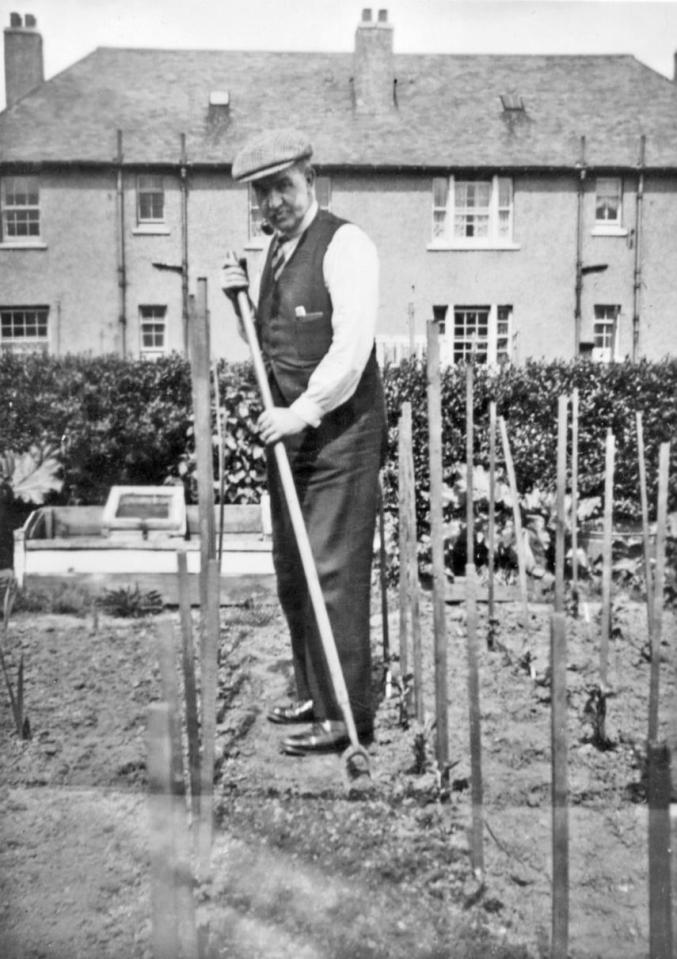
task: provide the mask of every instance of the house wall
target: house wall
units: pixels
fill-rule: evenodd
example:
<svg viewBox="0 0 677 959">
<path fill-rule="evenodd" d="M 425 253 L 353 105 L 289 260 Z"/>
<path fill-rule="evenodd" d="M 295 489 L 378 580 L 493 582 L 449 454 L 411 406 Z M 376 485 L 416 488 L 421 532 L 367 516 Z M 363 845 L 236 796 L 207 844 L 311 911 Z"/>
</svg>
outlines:
<svg viewBox="0 0 677 959">
<path fill-rule="evenodd" d="M 514 181 L 514 237 L 517 250 L 430 250 L 432 223 L 431 176 L 399 173 L 360 175 L 344 173 L 332 176 L 332 210 L 363 227 L 377 244 L 381 262 L 381 304 L 378 333 L 408 335 L 409 303 L 413 305 L 416 334 L 423 334 L 434 305 L 513 305 L 516 360 L 574 356 L 577 173 L 566 174 L 517 175 Z M 119 352 L 121 343 L 116 245 L 117 240 L 116 175 L 114 171 L 42 173 L 40 194 L 43 249 L 0 249 L 0 305 L 49 304 L 51 352 Z M 232 308 L 220 291 L 219 274 L 227 250 L 246 255 L 252 276 L 261 268 L 261 247 L 247 239 L 247 188 L 233 183 L 227 172 L 190 173 L 188 210 L 190 291 L 194 293 L 197 276 L 207 277 L 213 353 L 237 361 L 248 354 L 238 334 Z M 181 279 L 177 273 L 157 270 L 153 262 L 179 266 L 182 254 L 180 181 L 177 174 L 165 174 L 165 223 L 163 232 L 143 233 L 136 226 L 136 174 L 126 171 L 124 178 L 127 325 L 126 345 L 129 355 L 139 355 L 139 306 L 166 305 L 168 349 L 183 350 Z M 677 352 L 677 295 L 673 263 L 677 254 L 677 176 L 646 176 L 641 251 L 642 267 L 640 353 L 652 359 Z M 635 249 L 636 175 L 628 175 L 624 184 L 623 236 L 593 236 L 595 188 L 594 176 L 585 181 L 582 265 L 607 267 L 583 277 L 581 339 L 590 342 L 595 304 L 619 304 L 619 355 L 632 353 L 633 276 Z"/>
</svg>

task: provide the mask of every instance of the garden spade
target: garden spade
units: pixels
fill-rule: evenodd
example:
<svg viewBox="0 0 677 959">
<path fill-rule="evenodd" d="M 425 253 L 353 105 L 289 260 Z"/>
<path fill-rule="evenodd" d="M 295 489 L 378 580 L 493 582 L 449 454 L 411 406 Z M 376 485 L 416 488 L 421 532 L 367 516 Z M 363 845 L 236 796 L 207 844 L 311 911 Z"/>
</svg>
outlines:
<svg viewBox="0 0 677 959">
<path fill-rule="evenodd" d="M 370 775 L 369 755 L 360 744 L 331 625 L 325 604 L 286 449 L 281 440 L 272 445 L 294 533 L 302 563 L 324 653 L 334 689 L 335 696 L 342 713 L 351 744 L 342 756 L 348 780 Z M 242 290 L 236 295 L 243 328 L 250 350 L 258 386 L 265 410 L 273 409 L 274 404 L 256 332 L 249 301 L 246 291 Z M 226 265 L 238 262 L 234 254 L 229 254 Z"/>
</svg>

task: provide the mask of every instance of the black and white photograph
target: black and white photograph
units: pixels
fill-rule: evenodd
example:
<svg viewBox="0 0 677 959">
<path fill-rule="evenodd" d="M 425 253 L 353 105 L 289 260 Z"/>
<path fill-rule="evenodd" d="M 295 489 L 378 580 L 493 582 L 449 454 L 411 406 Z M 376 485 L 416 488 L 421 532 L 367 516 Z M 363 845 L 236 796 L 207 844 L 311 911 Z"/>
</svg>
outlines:
<svg viewBox="0 0 677 959">
<path fill-rule="evenodd" d="M 0 0 L 0 554 L 0 955 L 5 959 L 673 959 L 677 952 L 677 1 L 663 0 L 264 0 Z"/>
</svg>

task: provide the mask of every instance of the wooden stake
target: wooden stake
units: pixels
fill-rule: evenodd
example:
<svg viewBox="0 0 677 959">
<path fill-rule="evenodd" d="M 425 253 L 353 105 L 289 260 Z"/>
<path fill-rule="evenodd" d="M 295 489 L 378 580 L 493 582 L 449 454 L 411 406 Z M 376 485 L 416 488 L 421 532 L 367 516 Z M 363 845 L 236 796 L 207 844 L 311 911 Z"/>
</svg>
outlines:
<svg viewBox="0 0 677 959">
<path fill-rule="evenodd" d="M 565 532 L 566 526 L 565 503 L 567 464 L 566 460 L 567 424 L 567 396 L 559 396 L 558 408 L 557 475 L 556 508 L 556 550 L 555 573 L 555 611 L 559 613 L 564 612 L 564 600 Z"/>
<path fill-rule="evenodd" d="M 488 634 L 488 646 L 491 650 L 494 645 L 495 611 L 495 494 L 496 472 L 496 402 L 492 400 L 489 406 L 489 495 L 488 518 L 488 608 L 489 627 Z"/>
<path fill-rule="evenodd" d="M 651 651 L 649 714 L 649 740 L 656 740 L 658 733 L 660 668 L 663 616 L 663 600 L 665 581 L 665 558 L 670 450 L 670 443 L 661 443 L 659 454 L 656 547 L 656 559 L 653 597 Z"/>
<path fill-rule="evenodd" d="M 567 660 L 567 645 L 565 613 L 556 612 L 551 615 L 551 705 L 552 781 L 552 849 L 553 867 L 552 932 L 551 959 L 567 959 L 568 951 L 569 902 L 569 842 L 567 765 L 568 761 L 566 670 Z"/>
<path fill-rule="evenodd" d="M 654 592 L 653 575 L 651 565 L 651 552 L 646 471 L 642 414 L 636 411 L 636 424 L 642 528 L 647 612 L 647 630 L 649 646 L 652 657 L 650 675 L 648 739 L 654 741 L 657 737 L 658 700 L 658 668 L 653 656 L 654 648 L 653 638 L 654 634 L 653 617 L 654 611 Z"/>
<path fill-rule="evenodd" d="M 670 754 L 666 743 L 650 741 L 648 745 L 649 863 L 649 911 L 650 945 L 649 954 L 652 959 L 670 959 L 674 956 L 673 949 L 670 835 L 671 831 L 670 818 Z"/>
<path fill-rule="evenodd" d="M 190 791 L 192 820 L 196 837 L 199 817 L 201 776 L 200 771 L 199 725 L 195 673 L 195 657 L 186 552 L 180 550 L 177 554 L 179 603 L 182 643 L 182 668 L 184 683 L 184 691 Z"/>
<path fill-rule="evenodd" d="M 152 938 L 154 959 L 178 959 L 178 934 L 176 914 L 175 866 L 174 851 L 174 819 L 172 805 L 172 792 L 170 712 L 166 702 L 151 704 L 148 709 L 148 744 L 149 818 L 150 830 L 149 843 L 151 883 Z"/>
<path fill-rule="evenodd" d="M 410 423 L 409 432 L 409 442 L 405 449 L 405 462 L 406 484 L 405 490 L 406 506 L 408 510 L 407 541 L 408 581 L 409 586 L 408 599 L 408 612 L 411 624 L 414 692 L 414 707 L 417 721 L 422 724 L 424 720 L 422 648 L 421 626 L 419 596 L 420 591 L 417 544 L 416 496 L 413 451 L 413 431 Z"/>
<path fill-rule="evenodd" d="M 603 542 L 602 605 L 600 654 L 600 683 L 602 694 L 606 693 L 607 685 L 608 658 L 611 621 L 612 555 L 613 493 L 614 472 L 615 440 L 612 430 L 608 428 L 606 438 L 605 477 Z"/>
<path fill-rule="evenodd" d="M 408 672 L 408 617 L 410 588 L 409 583 L 410 566 L 408 561 L 409 551 L 409 519 L 407 482 L 408 474 L 406 465 L 407 453 L 411 443 L 411 404 L 405 401 L 402 405 L 399 423 L 398 446 L 398 501 L 399 555 L 400 559 L 399 576 L 399 643 L 400 673 L 403 678 Z"/>
<path fill-rule="evenodd" d="M 430 486 L 430 520 L 433 574 L 433 610 L 435 649 L 436 731 L 437 761 L 443 779 L 447 779 L 449 758 L 448 729 L 447 648 L 445 616 L 445 603 L 446 581 L 444 558 L 444 540 L 442 494 L 442 429 L 439 330 L 434 321 L 427 321 L 427 356 Z"/>
<path fill-rule="evenodd" d="M 213 367 L 214 397 L 216 430 L 218 441 L 218 469 L 219 491 L 219 512 L 217 556 L 220 569 L 223 551 L 225 496 L 225 471 L 223 425 L 221 414 L 220 393 L 218 374 L 218 364 L 214 362 Z"/>
<path fill-rule="evenodd" d="M 390 666 L 390 650 L 387 591 L 386 560 L 387 554 L 385 540 L 385 497 L 382 476 L 379 476 L 379 566 L 381 597 L 381 606 L 383 649 L 383 656 L 386 678 L 386 686 L 389 686 Z"/>
<path fill-rule="evenodd" d="M 212 558 L 208 561 L 207 572 L 207 605 L 204 617 L 203 633 L 204 643 L 201 660 L 202 729 L 201 795 L 200 802 L 200 844 L 199 853 L 201 878 L 209 874 L 213 829 L 213 787 L 215 760 L 216 699 L 218 672 L 219 610 L 219 572 L 217 560 Z"/>
<path fill-rule="evenodd" d="M 508 436 L 506 424 L 504 418 L 500 416 L 499 423 L 503 452 L 511 495 L 513 510 L 513 518 L 516 541 L 516 549 L 518 561 L 518 574 L 520 590 L 524 614 L 524 628 L 525 632 L 524 645 L 528 643 L 529 619 L 528 593 L 525 551 L 517 486 L 513 461 Z"/>
<path fill-rule="evenodd" d="M 578 468 L 579 420 L 579 394 L 578 389 L 574 388 L 571 399 L 572 409 L 571 488 L 571 540 L 572 562 L 572 596 L 575 615 L 578 616 Z"/>
</svg>

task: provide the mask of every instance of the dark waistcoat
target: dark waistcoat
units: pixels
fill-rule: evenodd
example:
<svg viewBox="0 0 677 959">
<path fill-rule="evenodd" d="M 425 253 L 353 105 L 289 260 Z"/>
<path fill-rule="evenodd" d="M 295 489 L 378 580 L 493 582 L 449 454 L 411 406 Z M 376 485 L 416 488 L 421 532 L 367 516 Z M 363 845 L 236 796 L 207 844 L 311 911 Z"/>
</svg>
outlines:
<svg viewBox="0 0 677 959">
<path fill-rule="evenodd" d="M 332 300 L 324 282 L 323 259 L 333 235 L 345 221 L 321 209 L 299 241 L 276 284 L 273 280 L 269 253 L 261 279 L 257 317 L 258 333 L 267 369 L 287 404 L 291 405 L 306 389 L 311 375 L 331 346 L 333 333 L 332 322 Z M 349 405 L 356 414 L 373 400 L 373 392 L 380 388 L 380 378 L 373 349 L 354 394 L 341 408 Z"/>
</svg>

